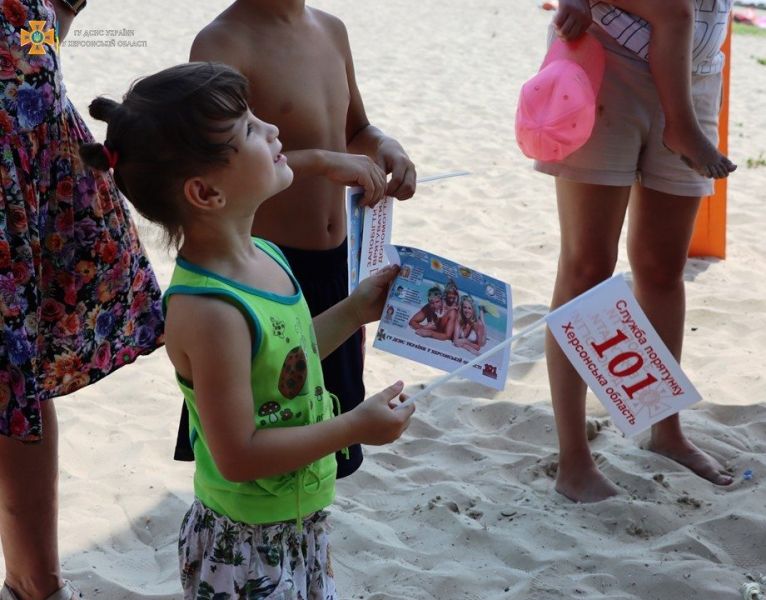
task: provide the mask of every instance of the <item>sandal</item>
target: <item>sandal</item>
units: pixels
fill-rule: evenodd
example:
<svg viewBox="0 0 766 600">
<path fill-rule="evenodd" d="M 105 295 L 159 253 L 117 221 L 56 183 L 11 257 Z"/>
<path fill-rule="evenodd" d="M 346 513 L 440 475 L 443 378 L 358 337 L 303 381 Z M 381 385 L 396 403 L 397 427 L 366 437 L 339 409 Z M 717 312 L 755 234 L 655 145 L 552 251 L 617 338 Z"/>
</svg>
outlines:
<svg viewBox="0 0 766 600">
<path fill-rule="evenodd" d="M 77 590 L 67 579 L 62 587 L 44 600 L 77 600 L 83 598 L 82 593 Z M 0 590 L 0 600 L 19 600 L 17 596 L 6 583 Z"/>
</svg>

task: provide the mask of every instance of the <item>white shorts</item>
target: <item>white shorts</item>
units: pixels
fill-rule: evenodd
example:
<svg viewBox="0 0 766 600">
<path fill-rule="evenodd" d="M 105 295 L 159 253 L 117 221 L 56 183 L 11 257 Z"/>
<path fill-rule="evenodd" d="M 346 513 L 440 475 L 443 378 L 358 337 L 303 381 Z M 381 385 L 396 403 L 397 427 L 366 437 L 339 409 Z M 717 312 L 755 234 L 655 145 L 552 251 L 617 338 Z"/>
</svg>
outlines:
<svg viewBox="0 0 766 600">
<path fill-rule="evenodd" d="M 663 145 L 664 118 L 655 87 L 646 61 L 626 56 L 624 48 L 612 49 L 615 43 L 594 31 L 606 48 L 606 65 L 603 81 L 597 102 L 597 116 L 592 135 L 585 145 L 560 162 L 535 162 L 534 168 L 538 171 L 577 182 L 613 186 L 630 186 L 637 182 L 647 188 L 678 196 L 703 197 L 713 193 L 713 180 L 702 176 L 687 166 L 678 155 L 672 153 Z M 718 119 L 722 96 L 721 73 L 692 77 L 692 96 L 697 117 L 704 132 L 715 145 L 718 140 Z"/>
<path fill-rule="evenodd" d="M 183 520 L 179 540 L 178 551 L 184 600 L 252 599 L 273 600 L 338 600 L 331 562 L 326 511 L 320 511 L 304 518 L 301 532 L 293 521 L 263 525 L 250 525 L 234 521 L 213 511 L 196 499 Z"/>
</svg>

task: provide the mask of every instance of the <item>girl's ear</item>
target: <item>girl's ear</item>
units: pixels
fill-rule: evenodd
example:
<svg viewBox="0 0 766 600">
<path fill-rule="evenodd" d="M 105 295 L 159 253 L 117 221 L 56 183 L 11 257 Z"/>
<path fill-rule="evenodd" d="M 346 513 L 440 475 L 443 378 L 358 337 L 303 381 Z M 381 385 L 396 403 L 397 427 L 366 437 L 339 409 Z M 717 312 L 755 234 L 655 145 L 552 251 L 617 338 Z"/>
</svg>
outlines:
<svg viewBox="0 0 766 600">
<path fill-rule="evenodd" d="M 186 202 L 196 209 L 206 211 L 213 211 L 222 208 L 226 205 L 226 197 L 220 189 L 212 185 L 202 177 L 194 177 L 184 181 L 184 193 Z"/>
</svg>

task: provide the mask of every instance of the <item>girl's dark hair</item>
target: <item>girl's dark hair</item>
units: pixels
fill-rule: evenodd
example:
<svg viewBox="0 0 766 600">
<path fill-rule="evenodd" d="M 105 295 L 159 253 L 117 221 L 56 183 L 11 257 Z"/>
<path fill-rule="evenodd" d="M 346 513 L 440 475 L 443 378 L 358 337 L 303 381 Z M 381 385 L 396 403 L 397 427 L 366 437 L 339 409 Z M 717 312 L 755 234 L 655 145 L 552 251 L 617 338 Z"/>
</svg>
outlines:
<svg viewBox="0 0 766 600">
<path fill-rule="evenodd" d="M 186 179 L 204 173 L 213 167 L 227 164 L 229 153 L 237 149 L 230 144 L 219 140 L 233 127 L 231 121 L 239 118 L 248 110 L 247 81 L 239 72 L 223 64 L 194 62 L 173 67 L 136 81 L 124 97 L 122 104 L 103 97 L 96 98 L 89 106 L 91 117 L 108 123 L 105 144 L 85 144 L 80 147 L 80 155 L 87 165 L 100 170 L 109 170 L 109 156 L 114 164 L 114 179 L 119 188 L 143 216 L 165 228 L 169 244 L 179 245 L 182 235 L 181 225 L 184 205 L 182 184 Z"/>
</svg>

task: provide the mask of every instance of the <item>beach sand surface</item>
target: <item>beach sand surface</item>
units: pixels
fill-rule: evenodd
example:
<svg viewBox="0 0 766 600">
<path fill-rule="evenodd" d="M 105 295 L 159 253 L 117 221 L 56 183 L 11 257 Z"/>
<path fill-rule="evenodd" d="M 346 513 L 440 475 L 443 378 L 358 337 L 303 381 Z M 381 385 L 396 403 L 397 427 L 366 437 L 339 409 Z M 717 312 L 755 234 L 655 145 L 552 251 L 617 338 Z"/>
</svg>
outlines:
<svg viewBox="0 0 766 600">
<path fill-rule="evenodd" d="M 714 487 L 673 462 L 640 448 L 645 440 L 624 438 L 610 423 L 603 408 L 589 394 L 588 407 L 598 465 L 623 491 L 618 497 L 593 505 L 574 505 L 553 492 L 557 447 L 540 330 L 516 344 L 507 387 L 500 393 L 458 379 L 446 384 L 420 403 L 409 430 L 394 446 L 368 449 L 363 469 L 338 485 L 338 499 L 332 510 L 334 563 L 341 598 L 377 600 L 541 600 L 582 597 L 591 600 L 735 600 L 747 575 L 766 571 L 766 286 L 763 276 L 766 176 L 765 37 L 738 35 L 733 44 L 730 156 L 741 166 L 730 179 L 727 260 L 690 260 L 686 269 L 688 305 L 683 367 L 705 400 L 682 415 L 692 439 L 731 469 L 736 482 L 728 489 Z M 513 124 L 518 90 L 543 59 L 548 14 L 531 1 L 471 0 L 321 0 L 316 5 L 342 17 L 349 31 L 359 83 L 371 121 L 400 140 L 424 176 L 465 168 L 472 175 L 422 185 L 414 199 L 395 206 L 394 242 L 428 249 L 512 283 L 517 330 L 546 314 L 558 257 L 558 227 L 552 179 L 534 172 L 515 144 Z M 180 599 L 176 546 L 179 524 L 192 498 L 192 466 L 171 461 L 181 400 L 166 353 L 161 349 L 99 383 L 56 402 L 61 423 L 61 552 L 64 571 L 92 600 Z M 110 39 L 135 43 L 113 47 L 65 46 L 63 64 L 70 97 L 82 112 L 98 93 L 119 98 L 133 79 L 185 60 L 194 34 L 228 4 L 223 0 L 203 2 L 92 1 L 75 23 L 70 41 Z M 369 348 L 365 383 L 371 393 L 401 377 L 414 392 L 440 372 Z M 153 225 L 138 223 L 163 287 L 169 282 L 173 262 Z M 104 126 L 87 119 L 100 140 Z M 623 247 L 617 269 L 628 270 Z"/>
</svg>

